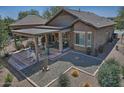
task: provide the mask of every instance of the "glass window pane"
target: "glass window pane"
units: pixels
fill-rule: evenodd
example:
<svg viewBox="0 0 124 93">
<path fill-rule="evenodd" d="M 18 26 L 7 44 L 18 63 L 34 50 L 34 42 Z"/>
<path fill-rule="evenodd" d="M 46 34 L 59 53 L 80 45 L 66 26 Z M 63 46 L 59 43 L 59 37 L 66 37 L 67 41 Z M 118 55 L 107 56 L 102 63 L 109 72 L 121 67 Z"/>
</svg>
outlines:
<svg viewBox="0 0 124 93">
<path fill-rule="evenodd" d="M 92 42 L 92 33 L 88 33 L 87 36 L 87 46 L 90 46 L 91 48 Z"/>
<path fill-rule="evenodd" d="M 85 45 L 85 34 L 84 33 L 80 33 L 80 45 Z"/>
<path fill-rule="evenodd" d="M 79 44 L 79 35 L 80 34 L 76 33 L 76 44 Z"/>
</svg>

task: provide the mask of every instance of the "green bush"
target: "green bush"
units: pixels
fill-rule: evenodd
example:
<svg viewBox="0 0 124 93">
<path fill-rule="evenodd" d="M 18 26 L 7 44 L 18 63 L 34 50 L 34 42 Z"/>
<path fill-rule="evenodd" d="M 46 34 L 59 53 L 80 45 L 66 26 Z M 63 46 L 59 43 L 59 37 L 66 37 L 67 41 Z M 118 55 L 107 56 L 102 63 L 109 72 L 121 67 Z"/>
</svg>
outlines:
<svg viewBox="0 0 124 93">
<path fill-rule="evenodd" d="M 92 50 L 89 46 L 86 50 L 87 55 L 91 55 Z"/>
<path fill-rule="evenodd" d="M 122 72 L 123 80 L 124 78 L 124 66 L 122 66 L 122 70 L 121 68 Z"/>
<path fill-rule="evenodd" d="M 11 74 L 7 74 L 7 76 L 5 78 L 5 82 L 4 86 L 10 86 L 12 81 L 13 81 L 13 76 Z"/>
<path fill-rule="evenodd" d="M 102 87 L 116 87 L 120 86 L 120 67 L 118 63 L 115 59 L 108 59 L 101 67 L 99 70 L 98 75 L 98 80 L 99 82 Z"/>
<path fill-rule="evenodd" d="M 0 63 L 0 69 L 4 68 L 3 67 L 2 63 L 1 65 Z"/>
<path fill-rule="evenodd" d="M 99 53 L 103 53 L 104 51 L 104 46 L 102 45 L 100 45 L 98 49 Z"/>
<path fill-rule="evenodd" d="M 18 50 L 22 49 L 23 47 L 24 49 L 24 45 L 20 42 L 18 42 L 20 41 L 16 42 L 16 44 L 15 48 Z"/>
<path fill-rule="evenodd" d="M 70 85 L 70 81 L 67 75 L 63 74 L 59 77 L 58 82 L 60 87 L 68 87 Z"/>
<path fill-rule="evenodd" d="M 98 55 L 98 49 L 95 49 L 94 56 L 97 57 Z"/>
</svg>

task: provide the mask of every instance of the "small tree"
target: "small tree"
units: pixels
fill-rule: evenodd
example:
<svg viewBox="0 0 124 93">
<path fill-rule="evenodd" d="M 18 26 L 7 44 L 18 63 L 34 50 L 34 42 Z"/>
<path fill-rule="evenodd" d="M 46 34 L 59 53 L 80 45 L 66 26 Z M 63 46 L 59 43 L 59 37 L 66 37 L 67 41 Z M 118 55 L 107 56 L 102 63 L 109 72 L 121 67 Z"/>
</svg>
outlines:
<svg viewBox="0 0 124 93">
<path fill-rule="evenodd" d="M 58 12 L 65 7 L 59 6 L 53 6 L 51 7 L 45 11 L 43 13 L 42 17 L 45 19 L 50 19 L 52 17 Z"/>
<path fill-rule="evenodd" d="M 0 18 L 0 55 L 3 56 L 7 53 L 6 49 L 5 49 L 8 44 L 9 40 L 9 35 L 11 32 L 10 31 L 9 24 L 13 23 L 14 21 L 14 20 L 8 17 L 4 18 L 1 18 L 1 15 Z"/>
<path fill-rule="evenodd" d="M 36 10 L 32 9 L 28 11 L 20 11 L 18 15 L 18 19 L 21 19 L 29 15 L 35 15 L 39 16 L 39 12 Z"/>
<path fill-rule="evenodd" d="M 59 81 L 59 86 L 64 87 L 68 87 L 70 85 L 70 81 L 67 75 L 63 74 L 59 77 L 58 81 L 59 79 L 58 83 Z"/>
<path fill-rule="evenodd" d="M 102 66 L 99 71 L 98 74 L 98 80 L 101 86 L 106 87 L 116 87 L 120 86 L 120 67 L 118 63 L 115 59 L 108 59 Z"/>
</svg>

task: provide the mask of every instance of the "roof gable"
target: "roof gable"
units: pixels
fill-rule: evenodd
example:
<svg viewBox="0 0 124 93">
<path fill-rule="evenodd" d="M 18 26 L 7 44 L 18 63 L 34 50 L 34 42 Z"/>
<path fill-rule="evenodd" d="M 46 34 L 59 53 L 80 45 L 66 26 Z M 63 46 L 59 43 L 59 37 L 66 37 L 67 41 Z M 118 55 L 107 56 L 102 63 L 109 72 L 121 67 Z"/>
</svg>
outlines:
<svg viewBox="0 0 124 93">
<path fill-rule="evenodd" d="M 114 23 L 114 22 L 104 17 L 101 17 L 93 13 L 89 12 L 83 12 L 85 11 L 81 12 L 83 11 L 80 12 L 75 10 L 65 10 L 76 16 L 82 21 L 90 24 L 94 26 L 95 27 L 100 28 L 106 26 L 115 24 Z"/>
<path fill-rule="evenodd" d="M 75 20 L 76 19 L 78 18 L 76 16 L 71 14 L 71 13 L 68 12 L 63 9 L 59 11 L 51 18 L 51 19 L 46 22 L 46 25 L 49 25 L 50 24 L 57 19 L 57 18 L 62 17 L 61 20 L 63 21 L 67 21 L 69 19 L 67 18 L 64 19 L 64 16 L 69 17 Z M 70 24 L 71 26 L 71 23 Z"/>
<path fill-rule="evenodd" d="M 79 22 L 79 20 L 94 27 L 97 28 L 105 27 L 106 26 L 110 26 L 116 24 L 114 22 L 104 17 L 101 17 L 95 14 L 90 12 L 81 11 L 66 9 L 62 9 L 64 10 L 61 10 L 47 22 L 46 25 L 58 16 L 59 16 L 60 13 L 64 11 L 70 14 L 75 17 L 77 17 L 76 21 L 77 19 Z"/>
</svg>

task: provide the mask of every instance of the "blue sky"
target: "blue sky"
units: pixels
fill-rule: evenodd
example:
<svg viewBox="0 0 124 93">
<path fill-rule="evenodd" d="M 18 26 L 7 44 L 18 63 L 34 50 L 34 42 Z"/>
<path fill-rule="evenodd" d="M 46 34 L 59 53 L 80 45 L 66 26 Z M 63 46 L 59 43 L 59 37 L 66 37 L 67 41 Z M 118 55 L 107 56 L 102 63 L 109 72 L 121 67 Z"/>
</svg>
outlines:
<svg viewBox="0 0 124 93">
<path fill-rule="evenodd" d="M 80 7 L 80 10 L 85 11 L 89 11 L 97 14 L 98 15 L 106 17 L 113 17 L 117 16 L 119 8 L 121 7 L 118 6 L 70 6 L 66 8 L 68 8 L 78 10 Z M 38 10 L 41 16 L 43 12 L 43 11 L 49 8 L 49 6 L 0 6 L 0 15 L 3 17 L 9 16 L 10 17 L 16 19 L 18 15 L 18 14 L 20 11 L 24 11 L 32 9 Z"/>
</svg>

